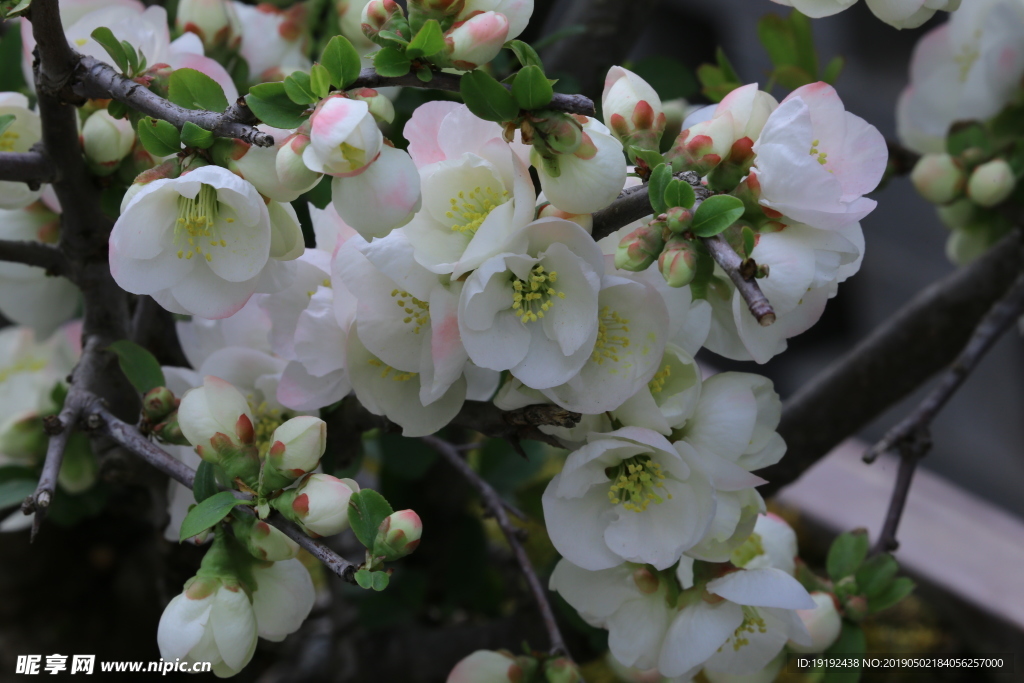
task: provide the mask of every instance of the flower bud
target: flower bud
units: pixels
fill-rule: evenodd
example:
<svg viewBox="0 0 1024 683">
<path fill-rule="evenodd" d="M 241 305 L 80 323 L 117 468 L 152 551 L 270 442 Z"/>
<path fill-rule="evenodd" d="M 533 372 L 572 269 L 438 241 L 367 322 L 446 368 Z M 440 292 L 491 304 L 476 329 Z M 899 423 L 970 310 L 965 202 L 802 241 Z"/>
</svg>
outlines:
<svg viewBox="0 0 1024 683">
<path fill-rule="evenodd" d="M 160 421 L 174 411 L 177 405 L 177 401 L 173 393 L 167 387 L 155 387 L 146 393 L 143 397 L 143 411 L 147 419 L 155 423 Z"/>
<path fill-rule="evenodd" d="M 958 162 L 948 154 L 927 154 L 921 157 L 912 170 L 910 178 L 915 187 L 922 196 L 929 201 L 936 204 L 946 204 L 957 198 L 963 190 L 966 182 L 966 175 Z"/>
<path fill-rule="evenodd" d="M 254 483 L 258 478 L 260 465 L 255 443 L 255 434 L 252 414 L 245 398 L 232 384 L 213 376 L 206 376 L 202 387 L 189 390 L 182 398 L 177 413 L 177 419 L 182 433 L 203 459 L 223 466 L 231 478 L 240 477 L 248 483 Z"/>
<path fill-rule="evenodd" d="M 454 17 L 463 11 L 467 0 L 409 0 L 408 4 L 410 16 L 420 16 L 424 22 L 430 19 L 435 19 L 442 23 L 447 18 Z"/>
<path fill-rule="evenodd" d="M 750 137 L 741 137 L 733 143 L 726 158 L 709 172 L 707 179 L 708 188 L 717 192 L 730 192 L 736 188 L 742 178 L 746 177 L 754 161 L 755 155 L 752 148 L 754 143 Z"/>
<path fill-rule="evenodd" d="M 965 197 L 942 206 L 937 207 L 936 211 L 940 220 L 945 226 L 951 230 L 958 230 L 967 228 L 972 222 L 975 216 L 976 210 L 976 205 L 969 199 Z"/>
<path fill-rule="evenodd" d="M 279 182 L 287 190 L 295 192 L 303 192 L 315 186 L 322 179 L 322 174 L 310 170 L 303 161 L 302 156 L 304 151 L 310 143 L 310 137 L 299 134 L 295 134 L 286 139 L 285 144 L 279 149 L 275 159 L 275 168 Z"/>
<path fill-rule="evenodd" d="M 817 606 L 811 609 L 797 610 L 797 614 L 803 622 L 811 636 L 812 645 L 802 645 L 789 641 L 788 646 L 794 651 L 800 653 L 818 653 L 823 652 L 831 646 L 839 636 L 842 626 L 842 620 L 838 610 L 835 597 L 829 593 L 816 591 L 810 594 Z"/>
<path fill-rule="evenodd" d="M 407 25 L 404 12 L 401 6 L 393 0 L 371 0 L 363 7 L 361 28 L 366 37 L 376 42 L 377 36 L 382 29 L 402 34 L 400 30 L 395 30 L 403 24 Z"/>
<path fill-rule="evenodd" d="M 280 496 L 272 501 L 273 506 L 287 517 L 298 523 L 311 535 L 326 536 L 337 534 L 349 528 L 348 505 L 351 495 L 360 489 L 352 479 L 340 479 L 324 474 L 310 474 L 305 477 L 296 489 L 288 489 Z"/>
<path fill-rule="evenodd" d="M 658 591 L 660 584 L 660 580 L 657 574 L 652 573 L 647 567 L 639 567 L 632 575 L 633 581 L 640 592 L 649 595 L 653 594 Z"/>
<path fill-rule="evenodd" d="M 662 230 L 659 225 L 652 223 L 638 228 L 624 237 L 620 242 L 615 255 L 615 268 L 637 272 L 645 270 L 657 259 L 665 244 L 662 235 Z"/>
<path fill-rule="evenodd" d="M 236 538 L 244 544 L 251 555 L 257 559 L 277 562 L 295 558 L 300 550 L 299 546 L 281 531 L 262 520 L 250 515 L 243 514 L 232 520 L 232 525 Z"/>
<path fill-rule="evenodd" d="M 321 100 L 311 118 L 310 143 L 303 152 L 303 162 L 312 171 L 342 177 L 352 177 L 362 172 L 379 156 L 383 143 L 383 137 L 366 102 L 351 99 L 339 94 Z"/>
<path fill-rule="evenodd" d="M 221 47 L 236 48 L 241 40 L 241 23 L 231 2 L 227 0 L 180 0 L 177 10 L 175 25 L 180 32 L 192 32 L 199 36 L 208 54 L 211 49 Z"/>
<path fill-rule="evenodd" d="M 395 561 L 412 553 L 419 544 L 422 531 L 422 523 L 416 512 L 412 510 L 403 510 L 394 513 L 388 517 L 381 523 L 373 544 L 372 553 L 374 557 L 380 557 L 387 561 Z"/>
<path fill-rule="evenodd" d="M 317 417 L 309 416 L 299 416 L 290 419 L 279 426 L 271 436 L 263 482 L 265 491 L 270 491 L 285 487 L 294 480 L 315 469 L 318 465 L 326 447 L 326 423 Z"/>
<path fill-rule="evenodd" d="M 516 658 L 506 651 L 500 651 L 478 650 L 458 662 L 449 675 L 446 683 L 519 683 L 530 679 L 524 670 L 525 657 Z M 531 667 L 535 672 L 535 662 L 530 658 Z"/>
<path fill-rule="evenodd" d="M 692 223 L 693 218 L 693 214 L 690 210 L 679 207 L 671 207 L 666 212 L 666 223 L 671 231 L 675 233 L 681 233 L 689 228 Z"/>
<path fill-rule="evenodd" d="M 105 110 L 99 110 L 91 115 L 86 121 L 82 130 L 82 142 L 86 158 L 91 162 L 92 169 L 99 175 L 108 175 L 116 170 L 121 161 L 130 153 L 135 141 L 135 132 L 130 121 L 126 119 L 115 119 Z"/>
<path fill-rule="evenodd" d="M 668 285 L 674 287 L 683 287 L 692 282 L 696 274 L 698 252 L 693 242 L 679 237 L 674 237 L 669 239 L 659 257 L 659 268 L 663 277 Z"/>
<path fill-rule="evenodd" d="M 701 175 L 705 175 L 727 157 L 735 141 L 734 124 L 731 114 L 727 114 L 698 123 L 681 132 L 672 146 L 665 154 L 665 159 L 671 163 L 674 172 L 687 171 L 694 171 Z"/>
<path fill-rule="evenodd" d="M 154 426 L 153 433 L 160 441 L 170 444 L 187 446 L 191 444 L 181 431 L 177 412 L 176 411 L 168 415 L 164 421 Z"/>
<path fill-rule="evenodd" d="M 568 154 L 575 154 L 582 144 L 584 135 L 580 123 L 572 117 L 561 112 L 543 110 L 530 117 L 530 124 L 534 133 L 532 141 L 536 150 L 541 153 Z"/>
<path fill-rule="evenodd" d="M 758 138 L 769 116 L 778 106 L 778 101 L 770 94 L 759 89 L 756 83 L 743 86 L 732 91 L 721 101 L 714 111 L 713 117 L 719 117 L 729 113 L 734 127 L 733 133 L 735 138 L 750 137 L 753 141 Z"/>
<path fill-rule="evenodd" d="M 576 664 L 571 660 L 565 657 L 548 660 L 545 664 L 544 671 L 545 680 L 549 683 L 576 683 L 581 680 L 581 674 Z"/>
<path fill-rule="evenodd" d="M 593 214 L 589 213 L 577 214 L 564 211 L 549 203 L 543 203 L 538 210 L 537 218 L 554 217 L 574 222 L 581 226 L 588 234 L 593 232 Z"/>
<path fill-rule="evenodd" d="M 362 101 L 367 103 L 370 112 L 378 122 L 390 123 L 394 120 L 395 112 L 393 103 L 390 99 L 378 91 L 371 88 L 361 88 L 356 90 L 347 91 L 346 96 L 353 100 Z"/>
<path fill-rule="evenodd" d="M 666 118 L 660 98 L 652 87 L 637 75 L 619 66 L 612 66 L 607 75 L 602 96 L 602 106 L 605 124 L 627 149 L 631 146 L 657 151 L 666 125 Z"/>
<path fill-rule="evenodd" d="M 984 207 L 992 207 L 1004 201 L 1012 192 L 1016 182 L 1012 169 L 1004 159 L 995 159 L 975 168 L 968 182 L 968 196 L 977 204 Z"/>
<path fill-rule="evenodd" d="M 446 47 L 446 57 L 455 68 L 463 70 L 472 70 L 492 60 L 501 51 L 509 32 L 509 22 L 505 15 L 494 11 L 487 11 L 475 15 L 464 21 L 455 23 L 445 35 Z"/>
<path fill-rule="evenodd" d="M 846 599 L 844 603 L 844 611 L 847 617 L 855 622 L 859 622 L 866 618 L 869 612 L 869 608 L 866 598 L 861 595 L 853 595 Z"/>
</svg>

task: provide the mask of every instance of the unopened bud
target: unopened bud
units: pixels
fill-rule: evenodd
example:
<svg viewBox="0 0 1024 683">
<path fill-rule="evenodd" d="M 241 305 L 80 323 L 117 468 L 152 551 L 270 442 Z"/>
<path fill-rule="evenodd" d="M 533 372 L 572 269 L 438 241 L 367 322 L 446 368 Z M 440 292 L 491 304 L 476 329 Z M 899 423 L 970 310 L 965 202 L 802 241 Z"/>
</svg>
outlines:
<svg viewBox="0 0 1024 683">
<path fill-rule="evenodd" d="M 390 123 L 394 120 L 395 112 L 393 103 L 390 99 L 376 90 L 371 88 L 361 88 L 359 89 L 346 91 L 346 96 L 350 99 L 362 101 L 366 102 L 370 112 L 378 122 Z"/>
<path fill-rule="evenodd" d="M 1016 183 L 1012 168 L 1004 159 L 995 159 L 975 168 L 969 180 L 967 189 L 969 197 L 977 204 L 984 207 L 992 207 L 1004 201 L 1011 193 Z"/>
<path fill-rule="evenodd" d="M 747 176 L 755 158 L 753 150 L 753 140 L 748 137 L 741 137 L 733 143 L 725 160 L 709 172 L 707 179 L 708 188 L 717 192 L 731 192 L 743 178 Z"/>
<path fill-rule="evenodd" d="M 967 228 L 972 222 L 975 216 L 976 210 L 976 205 L 968 198 L 963 198 L 945 205 L 937 207 L 937 214 L 940 220 L 945 226 L 951 230 L 959 230 Z"/>
<path fill-rule="evenodd" d="M 661 226 L 652 223 L 638 228 L 622 238 L 615 254 L 615 268 L 637 272 L 645 270 L 657 259 L 664 246 Z"/>
<path fill-rule="evenodd" d="M 692 223 L 693 217 L 693 213 L 689 210 L 679 207 L 671 207 L 666 212 L 665 217 L 666 223 L 671 231 L 677 233 L 681 233 L 689 228 Z"/>
<path fill-rule="evenodd" d="M 632 578 L 637 588 L 643 593 L 649 595 L 655 593 L 659 589 L 660 581 L 658 575 L 653 573 L 645 567 L 639 567 L 633 574 Z"/>
<path fill-rule="evenodd" d="M 304 192 L 319 182 L 323 175 L 310 170 L 303 161 L 302 156 L 305 149 L 310 143 L 310 139 L 307 135 L 296 134 L 289 137 L 278 151 L 275 160 L 275 169 L 277 177 L 281 185 L 288 190 L 293 191 Z"/>
<path fill-rule="evenodd" d="M 86 120 L 82 130 L 82 142 L 86 158 L 91 162 L 92 169 L 99 175 L 108 175 L 116 170 L 120 163 L 131 151 L 135 141 L 135 132 L 130 121 L 126 119 L 115 119 L 105 110 L 98 110 Z"/>
<path fill-rule="evenodd" d="M 672 146 L 665 154 L 665 160 L 671 163 L 674 172 L 687 171 L 694 171 L 701 175 L 705 175 L 728 156 L 735 141 L 732 116 L 722 116 L 698 123 L 681 132 Z"/>
<path fill-rule="evenodd" d="M 831 646 L 839 636 L 842 626 L 842 620 L 837 607 L 836 599 L 832 594 L 825 592 L 814 592 L 810 594 L 817 606 L 811 609 L 797 610 L 797 614 L 803 622 L 811 637 L 812 644 L 808 645 L 803 645 L 789 641 L 788 646 L 794 651 L 800 653 L 818 653 L 823 652 Z"/>
<path fill-rule="evenodd" d="M 424 22 L 430 19 L 435 19 L 442 23 L 443 28 L 445 18 L 449 20 L 462 12 L 465 6 L 466 0 L 409 0 L 408 5 L 411 18 L 418 15 Z"/>
<path fill-rule="evenodd" d="M 666 118 L 660 98 L 652 87 L 637 75 L 619 66 L 612 66 L 607 75 L 602 96 L 602 106 L 605 124 L 627 149 L 631 146 L 657 151 L 666 125 Z"/>
<path fill-rule="evenodd" d="M 412 553 L 419 544 L 422 531 L 422 523 L 416 512 L 412 510 L 403 510 L 394 513 L 388 517 L 381 523 L 373 544 L 372 553 L 374 557 L 380 557 L 387 561 L 395 561 Z"/>
<path fill-rule="evenodd" d="M 262 520 L 250 515 L 240 515 L 231 522 L 236 538 L 244 544 L 251 555 L 257 559 L 271 561 L 282 561 L 295 558 L 300 550 L 299 546 L 281 531 Z"/>
<path fill-rule="evenodd" d="M 153 430 L 154 435 L 161 441 L 165 443 L 177 445 L 191 445 L 187 439 L 183 434 L 179 424 L 177 412 L 173 412 L 162 422 L 156 425 Z"/>
<path fill-rule="evenodd" d="M 910 178 L 915 187 L 922 196 L 929 201 L 936 204 L 946 204 L 957 198 L 963 191 L 966 181 L 966 176 L 960 164 L 951 155 L 944 154 L 927 154 L 921 157 L 912 170 Z"/>
<path fill-rule="evenodd" d="M 514 657 L 506 651 L 477 650 L 458 662 L 448 676 L 446 683 L 520 683 L 531 680 L 536 670 L 536 661 L 526 657 Z"/>
<path fill-rule="evenodd" d="M 668 285 L 674 287 L 682 287 L 691 283 L 696 275 L 698 255 L 697 249 L 693 242 L 679 237 L 673 237 L 667 241 L 664 249 L 659 257 L 659 268 L 662 275 Z"/>
<path fill-rule="evenodd" d="M 220 47 L 236 48 L 241 40 L 241 24 L 233 5 L 229 0 L 182 0 L 178 3 L 175 24 L 179 31 L 196 33 L 207 50 Z"/>
<path fill-rule="evenodd" d="M 402 7 L 393 0 L 371 0 L 363 7 L 361 29 L 366 37 L 376 42 L 380 31 L 385 30 L 401 34 L 401 27 L 408 26 Z"/>
<path fill-rule="evenodd" d="M 509 22 L 505 15 L 494 11 L 487 11 L 472 16 L 467 20 L 455 23 L 445 35 L 447 60 L 457 69 L 472 70 L 494 59 L 503 47 L 509 32 Z"/>
<path fill-rule="evenodd" d="M 581 674 L 576 664 L 571 660 L 565 657 L 548 660 L 545 664 L 544 669 L 545 680 L 549 683 L 578 683 L 581 679 Z"/>
<path fill-rule="evenodd" d="M 549 203 L 546 203 L 541 205 L 536 218 L 554 217 L 575 222 L 586 230 L 588 234 L 593 232 L 593 214 L 589 213 L 577 214 L 567 212 L 560 209 Z"/>
<path fill-rule="evenodd" d="M 283 423 L 276 429 L 271 437 L 263 478 L 264 490 L 270 491 L 285 487 L 296 479 L 317 468 L 326 447 L 326 423 L 319 418 L 311 416 L 297 416 Z"/>
<path fill-rule="evenodd" d="M 855 622 L 861 622 L 868 614 L 869 610 L 867 600 L 863 595 L 853 595 L 846 600 L 844 604 L 844 612 L 848 618 Z"/>
<path fill-rule="evenodd" d="M 288 518 L 298 523 L 311 535 L 328 536 L 340 533 L 349 528 L 348 505 L 351 495 L 359 490 L 358 484 L 350 479 L 340 479 L 324 474 L 310 474 L 305 477 L 296 488 L 286 490 L 283 494 L 273 500 L 272 505 Z"/>
<path fill-rule="evenodd" d="M 142 400 L 144 415 L 152 422 L 159 422 L 176 409 L 177 402 L 173 393 L 166 387 L 156 387 L 145 393 Z"/>
</svg>

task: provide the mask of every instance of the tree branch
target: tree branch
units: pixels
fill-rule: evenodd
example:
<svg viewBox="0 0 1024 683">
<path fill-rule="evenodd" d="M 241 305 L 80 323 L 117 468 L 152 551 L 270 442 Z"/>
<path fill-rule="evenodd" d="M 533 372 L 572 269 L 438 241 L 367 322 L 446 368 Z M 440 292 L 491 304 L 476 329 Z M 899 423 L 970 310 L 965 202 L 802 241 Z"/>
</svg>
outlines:
<svg viewBox="0 0 1024 683">
<path fill-rule="evenodd" d="M 518 534 L 519 529 L 513 526 L 506 513 L 505 506 L 500 496 L 489 483 L 477 474 L 464 459 L 455 446 L 446 441 L 435 436 L 425 436 L 420 438 L 450 463 L 480 494 L 489 513 L 493 515 L 514 554 L 540 612 L 546 628 L 551 646 L 551 655 L 569 655 L 546 593 L 523 547 Z"/>
<path fill-rule="evenodd" d="M 0 181 L 24 182 L 33 190 L 38 189 L 41 184 L 51 182 L 56 176 L 56 170 L 45 155 L 38 151 L 20 152 L 0 152 Z"/>
<path fill-rule="evenodd" d="M 914 410 L 892 429 L 864 455 L 864 462 L 873 462 L 880 454 L 896 450 L 901 456 L 900 467 L 884 525 L 876 546 L 876 552 L 885 552 L 897 549 L 896 532 L 917 463 L 931 448 L 930 426 L 939 412 L 961 386 L 983 357 L 1024 311 L 1024 274 L 1021 274 L 1006 294 L 991 309 L 980 322 L 966 345 L 935 386 Z"/>
<path fill-rule="evenodd" d="M 986 312 L 1007 290 L 1024 267 L 1021 232 L 1015 230 L 975 261 L 925 289 L 847 354 L 824 370 L 786 401 L 778 431 L 787 443 L 787 455 L 780 462 L 757 473 L 770 482 L 759 489 L 766 497 L 792 481 L 847 437 L 854 434 L 953 360 L 963 347 Z"/>
<path fill-rule="evenodd" d="M 58 248 L 44 243 L 29 241 L 7 240 L 0 240 L 0 261 L 14 262 L 45 269 L 48 275 L 64 275 L 68 273 L 68 264 L 66 259 Z"/>
<path fill-rule="evenodd" d="M 761 326 L 769 326 L 775 322 L 776 316 L 770 304 L 759 287 L 753 273 L 756 268 L 744 268 L 744 262 L 726 241 L 719 235 L 701 239 L 714 259 L 729 276 L 747 305 L 751 313 Z"/>
</svg>

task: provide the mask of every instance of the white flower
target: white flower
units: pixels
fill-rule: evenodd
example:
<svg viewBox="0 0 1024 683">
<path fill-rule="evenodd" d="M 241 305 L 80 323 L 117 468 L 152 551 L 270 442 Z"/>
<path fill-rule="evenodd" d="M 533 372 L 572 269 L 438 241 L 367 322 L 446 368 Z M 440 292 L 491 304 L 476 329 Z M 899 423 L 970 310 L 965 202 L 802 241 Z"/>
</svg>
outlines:
<svg viewBox="0 0 1024 683">
<path fill-rule="evenodd" d="M 733 551 L 730 560 L 734 565 L 746 569 L 757 569 L 769 567 L 780 569 L 791 575 L 795 574 L 795 559 L 798 553 L 796 533 L 782 518 L 772 513 L 759 515 L 752 534 L 744 543 Z"/>
<path fill-rule="evenodd" d="M 223 47 L 236 48 L 241 39 L 241 24 L 233 5 L 229 0 L 181 0 L 176 10 L 175 25 L 179 32 L 191 32 L 198 35 L 206 48 Z"/>
<path fill-rule="evenodd" d="M 0 135 L 0 152 L 26 152 L 41 139 L 41 126 L 38 114 L 28 108 L 28 99 L 23 94 L 12 92 L 2 92 L 0 96 L 0 116 L 14 115 L 14 119 Z M 29 205 L 41 195 L 43 189 L 33 190 L 24 182 L 0 181 L 0 209 L 18 209 Z"/>
<path fill-rule="evenodd" d="M 257 129 L 274 137 L 275 144 L 270 147 L 261 147 L 248 144 L 240 140 L 232 140 L 231 152 L 224 160 L 217 160 L 227 168 L 249 182 L 264 196 L 278 202 L 291 202 L 317 184 L 323 175 L 310 170 L 298 159 L 305 173 L 290 176 L 281 174 L 278 161 L 284 151 L 291 149 L 291 144 L 298 136 L 292 135 L 289 131 L 274 128 L 261 124 Z"/>
<path fill-rule="evenodd" d="M 768 118 L 753 148 L 756 155 L 751 174 L 760 184 L 760 204 L 791 219 L 824 229 L 838 229 L 858 221 L 872 211 L 877 203 L 862 196 L 876 187 L 885 169 L 887 158 L 887 148 L 883 137 L 875 128 L 859 117 L 845 111 L 836 91 L 830 85 L 820 82 L 801 87 L 791 93 Z"/>
<path fill-rule="evenodd" d="M 262 82 L 272 80 L 283 80 L 284 76 L 295 70 L 309 70 L 311 63 L 304 53 L 308 37 L 304 29 L 304 8 L 296 6 L 283 11 L 266 2 L 255 6 L 231 0 L 242 26 L 242 43 L 240 49 L 241 55 L 247 60 L 251 82 Z"/>
<path fill-rule="evenodd" d="M 523 674 L 522 668 L 510 654 L 486 650 L 477 650 L 458 662 L 447 678 L 446 683 L 515 683 L 522 680 Z"/>
<path fill-rule="evenodd" d="M 477 365 L 494 370 L 508 370 L 529 387 L 541 389 L 563 384 L 576 375 L 591 356 L 598 333 L 598 290 L 604 266 L 603 257 L 590 236 L 575 223 L 553 218 L 537 220 L 515 236 L 503 253 L 488 259 L 467 279 L 460 298 L 458 314 L 459 331 L 469 356 Z"/>
<path fill-rule="evenodd" d="M 257 639 L 257 620 L 250 600 L 237 580 L 222 581 L 197 577 L 186 585 L 185 591 L 172 599 L 163 612 L 158 626 L 157 639 L 161 655 L 166 660 L 183 660 L 187 662 L 210 662 L 214 673 L 219 677 L 233 676 L 248 664 L 255 650 Z"/>
<path fill-rule="evenodd" d="M 208 318 L 224 318 L 239 310 L 260 285 L 261 275 L 275 272 L 268 267 L 274 239 L 269 211 L 253 186 L 225 169 L 215 166 L 205 166 L 189 172 L 178 178 L 157 180 L 146 185 L 127 203 L 110 236 L 110 271 L 118 285 L 135 294 L 151 294 L 166 308 Z M 295 224 L 287 220 L 283 223 L 275 220 L 275 226 L 294 233 Z M 284 246 L 295 242 L 291 237 L 275 240 Z M 282 207 L 285 219 L 293 219 L 295 215 Z"/>
<path fill-rule="evenodd" d="M 308 475 L 301 480 L 297 488 L 286 490 L 284 494 L 272 501 L 279 510 L 301 525 L 309 532 L 318 536 L 327 536 L 337 534 L 349 528 L 348 504 L 352 494 L 359 491 L 359 486 L 352 479 L 339 479 L 329 475 L 317 473 Z"/>
<path fill-rule="evenodd" d="M 376 159 L 358 175 L 347 177 L 335 177 L 332 182 L 332 202 L 339 215 L 351 226 L 367 239 L 386 236 L 391 230 L 405 225 L 421 207 L 420 178 L 408 153 L 385 144 Z"/>
<path fill-rule="evenodd" d="M 933 16 L 936 11 L 942 10 L 952 12 L 959 8 L 961 0 L 864 0 L 876 17 L 898 29 L 915 28 L 921 25 Z M 802 13 L 814 19 L 833 15 L 846 9 L 856 3 L 857 0 L 772 0 L 778 4 L 794 7 Z"/>
<path fill-rule="evenodd" d="M 558 168 L 556 176 L 546 164 L 542 163 L 537 152 L 532 152 L 532 162 L 537 171 L 544 194 L 557 208 L 576 214 L 591 213 L 608 206 L 618 195 L 626 182 L 626 164 L 622 144 L 611 135 L 608 129 L 594 118 L 577 117 L 582 120 L 583 142 L 574 154 L 558 154 L 551 163 Z"/>
<path fill-rule="evenodd" d="M 728 117 L 732 120 L 734 136 L 736 140 L 746 137 L 756 142 L 769 117 L 779 105 L 773 96 L 759 88 L 755 82 L 733 90 L 718 104 L 714 111 L 713 118 Z"/>
<path fill-rule="evenodd" d="M 315 590 L 309 572 L 298 559 L 291 559 L 270 563 L 254 563 L 252 572 L 255 588 L 252 594 L 252 608 L 256 619 L 259 637 L 278 643 L 299 628 L 311 611 L 315 600 Z"/>
<path fill-rule="evenodd" d="M 625 425 L 648 428 L 669 437 L 675 428 L 683 425 L 693 414 L 701 393 L 701 371 L 689 353 L 674 344 L 668 344 L 657 366 L 657 372 L 647 384 L 641 387 L 626 401 L 614 410 L 614 417 Z"/>
<path fill-rule="evenodd" d="M 472 70 L 492 60 L 498 53 L 508 38 L 509 30 L 508 19 L 502 14 L 490 10 L 474 15 L 463 21 L 456 22 L 446 33 L 446 56 L 455 67 L 462 70 Z"/>
<path fill-rule="evenodd" d="M 376 159 L 383 145 L 383 137 L 366 102 L 348 98 L 339 93 L 320 101 L 311 118 L 310 144 L 303 153 L 303 159 L 307 167 L 314 171 L 336 176 L 350 176 L 357 175 Z"/>
<path fill-rule="evenodd" d="M 533 219 L 536 198 L 528 170 L 522 160 L 524 146 L 519 143 L 505 144 L 500 125 L 476 117 L 463 105 L 447 102 L 431 102 L 417 108 L 404 129 L 412 159 L 417 167 L 425 201 L 423 206 L 404 230 L 415 250 L 417 261 L 430 270 L 439 273 L 451 273 L 454 279 L 477 267 L 487 259 L 501 252 L 506 242 Z"/>
<path fill-rule="evenodd" d="M 811 644 L 792 642 L 788 646 L 794 651 L 800 653 L 820 653 L 828 649 L 839 637 L 842 627 L 842 619 L 838 611 L 836 597 L 829 593 L 816 591 L 810 594 L 816 604 L 815 608 L 798 610 L 798 614 L 811 637 Z"/>
</svg>

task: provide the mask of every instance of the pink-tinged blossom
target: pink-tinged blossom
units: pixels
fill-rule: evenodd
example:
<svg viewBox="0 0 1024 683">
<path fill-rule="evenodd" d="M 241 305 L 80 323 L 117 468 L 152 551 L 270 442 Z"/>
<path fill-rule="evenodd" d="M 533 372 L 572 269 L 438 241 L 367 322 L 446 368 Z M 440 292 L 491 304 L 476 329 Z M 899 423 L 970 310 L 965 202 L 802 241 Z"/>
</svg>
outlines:
<svg viewBox="0 0 1024 683">
<path fill-rule="evenodd" d="M 446 56 L 455 67 L 464 70 L 471 70 L 488 62 L 496 56 L 506 41 L 509 31 L 508 20 L 503 14 L 489 11 L 477 14 L 463 21 L 456 22 L 446 34 Z"/>
<path fill-rule="evenodd" d="M 261 3 L 255 6 L 233 0 L 234 9 L 242 25 L 242 40 L 240 51 L 248 64 L 251 82 L 280 80 L 295 70 L 309 70 L 311 63 L 304 53 L 309 39 L 305 26 L 305 5 L 297 4 L 285 10 L 280 9 L 269 3 Z"/>
<path fill-rule="evenodd" d="M 0 135 L 0 152 L 26 152 L 41 139 L 41 126 L 39 115 L 28 108 L 29 103 L 28 98 L 17 92 L 2 92 L 0 96 L 0 116 L 11 116 L 15 118 Z M 43 189 L 32 190 L 26 182 L 0 181 L 0 209 L 19 209 L 29 205 L 40 197 Z"/>
<path fill-rule="evenodd" d="M 881 20 L 898 29 L 916 28 L 924 23 L 939 10 L 953 12 L 959 8 L 962 0 L 865 0 L 870 10 Z M 771 0 L 778 4 L 793 7 L 809 17 L 818 18 L 834 15 L 854 5 L 857 0 Z"/>
</svg>

